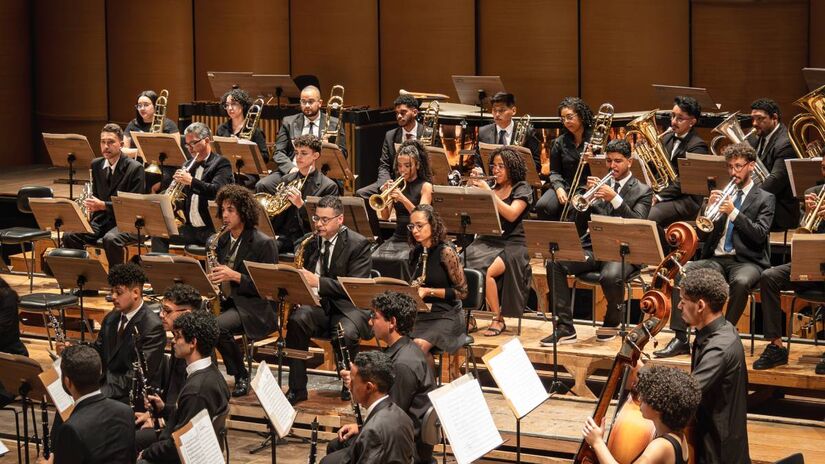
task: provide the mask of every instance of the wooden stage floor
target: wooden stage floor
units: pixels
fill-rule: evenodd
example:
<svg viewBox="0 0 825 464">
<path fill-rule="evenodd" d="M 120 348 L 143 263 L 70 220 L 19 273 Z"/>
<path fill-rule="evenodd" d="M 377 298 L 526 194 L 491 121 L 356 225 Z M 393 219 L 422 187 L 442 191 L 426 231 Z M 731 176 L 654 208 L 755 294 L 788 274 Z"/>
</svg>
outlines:
<svg viewBox="0 0 825 464">
<path fill-rule="evenodd" d="M 0 171 L 0 196 L 16 196 L 19 189 L 24 186 L 44 186 L 52 188 L 56 197 L 69 197 L 69 188 L 68 184 L 55 183 L 55 179 L 64 179 L 68 178 L 68 169 L 64 168 L 57 168 L 47 165 L 32 165 L 17 167 L 7 168 Z M 84 182 L 88 180 L 89 175 L 88 170 L 80 169 L 76 169 L 75 175 Z M 82 191 L 82 185 L 75 185 L 73 194 L 76 196 Z"/>
</svg>

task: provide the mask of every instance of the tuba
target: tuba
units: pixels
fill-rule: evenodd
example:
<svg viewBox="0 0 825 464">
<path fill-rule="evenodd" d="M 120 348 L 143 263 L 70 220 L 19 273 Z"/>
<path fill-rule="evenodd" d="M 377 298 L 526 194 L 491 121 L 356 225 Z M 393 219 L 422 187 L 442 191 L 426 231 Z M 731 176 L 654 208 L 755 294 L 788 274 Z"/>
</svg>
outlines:
<svg viewBox="0 0 825 464">
<path fill-rule="evenodd" d="M 808 112 L 798 114 L 791 121 L 789 128 L 789 138 L 799 158 L 811 158 L 821 156 L 825 139 L 825 85 L 824 85 L 799 98 L 794 104 L 806 110 Z M 819 140 L 809 140 L 807 136 L 807 130 L 812 127 L 819 136 Z"/>
<path fill-rule="evenodd" d="M 657 109 L 648 112 L 631 121 L 627 126 L 629 130 L 625 137 L 629 138 L 635 135 L 639 135 L 643 138 L 635 144 L 634 150 L 641 162 L 642 166 L 650 176 L 650 186 L 657 193 L 676 181 L 677 176 L 670 162 L 670 157 L 661 142 L 661 137 L 672 131 L 671 127 L 665 132 L 659 134 L 656 124 Z"/>
<path fill-rule="evenodd" d="M 440 104 L 435 100 L 428 102 L 428 105 L 423 114 L 423 118 L 422 122 L 423 126 L 423 131 L 419 141 L 425 146 L 432 146 L 438 134 L 438 121 L 440 106 Z"/>
<path fill-rule="evenodd" d="M 732 196 L 737 189 L 736 180 L 735 178 L 730 180 L 726 187 L 724 188 L 718 201 L 711 205 L 708 205 L 704 213 L 696 218 L 696 225 L 698 229 L 706 233 L 712 232 L 714 228 L 714 223 L 722 217 L 722 213 L 719 209 L 721 205 L 728 197 Z"/>
<path fill-rule="evenodd" d="M 320 133 L 323 141 L 328 142 L 330 138 L 335 138 L 338 134 L 340 130 L 342 122 L 342 116 L 344 108 L 344 102 L 343 98 L 345 89 L 342 85 L 334 85 L 331 90 L 331 95 L 327 102 L 327 116 L 324 121 L 323 127 Z M 331 121 L 333 116 L 333 112 L 337 112 L 337 123 L 333 126 Z"/>
<path fill-rule="evenodd" d="M 514 130 L 513 145 L 524 146 L 528 133 L 531 127 L 531 116 L 528 114 L 526 114 L 518 120 L 515 126 Z"/>
<path fill-rule="evenodd" d="M 288 198 L 288 192 L 294 188 L 300 192 L 306 180 L 306 177 L 300 177 L 288 182 L 283 182 L 276 187 L 275 193 L 271 194 L 262 192 L 255 194 L 255 198 L 263 207 L 269 219 L 282 213 L 292 205 Z"/>
<path fill-rule="evenodd" d="M 818 212 L 825 207 L 825 186 L 823 186 L 818 193 L 815 204 L 813 209 L 805 214 L 802 219 L 799 228 L 796 229 L 796 233 L 807 234 L 815 233 L 819 228 L 822 222 L 822 218 L 819 217 Z"/>
<path fill-rule="evenodd" d="M 396 189 L 403 190 L 406 186 L 406 182 L 403 176 L 399 176 L 396 180 L 389 184 L 387 188 L 382 193 L 370 195 L 369 204 L 372 209 L 376 211 L 380 211 L 386 208 L 390 202 L 389 199 L 392 192 Z"/>
<path fill-rule="evenodd" d="M 712 139 L 710 146 L 711 153 L 717 156 L 721 156 L 721 150 L 718 149 L 719 144 L 725 140 L 735 143 L 745 143 L 748 138 L 755 134 L 756 129 L 751 129 L 748 133 L 744 133 L 738 119 L 738 112 L 735 112 L 714 128 L 712 132 L 720 134 Z M 769 173 L 763 162 L 757 157 L 754 168 L 754 173 L 761 182 L 764 182 Z"/>
<path fill-rule="evenodd" d="M 576 194 L 571 198 L 570 202 L 576 210 L 582 212 L 587 211 L 596 199 L 595 196 L 596 192 L 612 178 L 612 171 L 609 172 L 592 187 L 582 194 Z"/>
<path fill-rule="evenodd" d="M 251 140 L 260 119 L 263 107 L 266 104 L 262 98 L 257 98 L 247 112 L 241 131 L 239 134 L 238 138 L 242 139 Z"/>
<path fill-rule="evenodd" d="M 154 105 L 155 111 L 149 131 L 151 133 L 162 133 L 163 125 L 168 105 L 168 99 L 169 93 L 167 89 L 162 89 Z M 154 162 L 145 167 L 145 173 L 160 175 L 162 172 L 160 166 Z"/>
</svg>

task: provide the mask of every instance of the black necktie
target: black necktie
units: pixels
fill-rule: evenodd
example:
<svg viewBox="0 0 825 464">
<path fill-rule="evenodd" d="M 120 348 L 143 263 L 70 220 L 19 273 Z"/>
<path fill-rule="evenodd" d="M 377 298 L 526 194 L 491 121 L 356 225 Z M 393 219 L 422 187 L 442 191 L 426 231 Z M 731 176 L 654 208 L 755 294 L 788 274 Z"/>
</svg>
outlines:
<svg viewBox="0 0 825 464">
<path fill-rule="evenodd" d="M 506 131 L 504 130 L 500 130 L 499 135 L 499 141 L 498 143 L 502 145 L 507 145 L 506 135 Z"/>
<path fill-rule="evenodd" d="M 308 134 L 312 135 L 316 135 L 313 133 L 314 129 L 314 122 L 310 122 L 309 125 L 309 127 Z"/>
<path fill-rule="evenodd" d="M 128 324 L 128 320 L 125 314 L 121 314 L 121 317 L 119 326 L 117 334 L 118 338 L 118 341 L 122 340 L 123 337 L 125 333 L 125 329 L 127 324 Z"/>
<path fill-rule="evenodd" d="M 760 137 L 759 139 L 757 153 L 757 159 L 761 159 L 765 144 L 766 137 Z"/>
<path fill-rule="evenodd" d="M 324 247 L 321 259 L 322 259 L 321 268 L 321 275 L 326 277 L 329 271 L 328 265 L 329 259 L 329 254 L 331 243 L 329 240 L 324 240 Z"/>
<path fill-rule="evenodd" d="M 110 168 L 106 168 L 106 180 L 107 184 L 111 184 L 112 177 L 113 173 L 113 167 L 108 167 Z"/>
<path fill-rule="evenodd" d="M 616 181 L 614 181 L 613 189 L 616 194 L 618 195 L 621 186 L 620 182 Z"/>
</svg>

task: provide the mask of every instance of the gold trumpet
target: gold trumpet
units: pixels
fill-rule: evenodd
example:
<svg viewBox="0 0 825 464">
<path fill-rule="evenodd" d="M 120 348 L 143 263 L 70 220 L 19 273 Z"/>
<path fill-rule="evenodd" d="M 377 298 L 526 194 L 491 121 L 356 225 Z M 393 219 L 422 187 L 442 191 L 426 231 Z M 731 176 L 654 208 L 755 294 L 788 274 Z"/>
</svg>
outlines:
<svg viewBox="0 0 825 464">
<path fill-rule="evenodd" d="M 637 141 L 634 148 L 635 153 L 650 176 L 650 186 L 655 192 L 659 192 L 675 181 L 677 176 L 670 162 L 670 158 L 661 141 L 661 137 L 671 132 L 672 128 L 660 134 L 656 125 L 656 109 L 643 114 L 626 125 L 629 129 L 625 137 L 630 138 L 636 134 L 643 138 Z"/>
<path fill-rule="evenodd" d="M 808 112 L 796 115 L 791 121 L 789 128 L 789 138 L 799 158 L 811 158 L 821 156 L 823 145 L 823 141 L 825 141 L 825 84 L 795 101 L 794 103 Z M 809 140 L 807 136 L 807 129 L 812 128 L 819 134 L 819 140 Z"/>
<path fill-rule="evenodd" d="M 403 191 L 406 186 L 406 182 L 403 176 L 399 176 L 396 180 L 389 184 L 387 188 L 382 193 L 370 195 L 369 204 L 372 209 L 376 211 L 382 211 L 390 204 L 390 195 L 395 189 L 399 189 Z"/>
<path fill-rule="evenodd" d="M 163 125 L 168 105 L 168 99 L 169 93 L 167 89 L 162 89 L 154 105 L 155 111 L 149 131 L 151 133 L 162 133 Z M 160 175 L 162 172 L 161 168 L 157 163 L 153 162 L 145 167 L 145 173 Z"/>
<path fill-rule="evenodd" d="M 818 193 L 816 202 L 812 210 L 804 214 L 799 227 L 796 231 L 796 233 L 807 234 L 815 233 L 819 228 L 822 222 L 822 218 L 818 214 L 825 206 L 825 186 L 823 186 Z"/>
<path fill-rule="evenodd" d="M 467 176 L 460 176 L 458 181 L 458 185 L 465 185 L 472 182 L 477 181 L 484 181 L 489 183 L 491 180 L 495 182 L 496 177 L 492 175 L 486 176 L 469 175 Z"/>
<path fill-rule="evenodd" d="M 438 121 L 440 106 L 439 101 L 432 100 L 428 105 L 423 115 L 423 121 L 422 123 L 424 128 L 421 136 L 419 140 L 424 146 L 432 146 L 438 134 Z"/>
<path fill-rule="evenodd" d="M 321 132 L 322 136 L 322 140 L 326 142 L 338 135 L 342 122 L 342 114 L 344 110 L 344 96 L 345 88 L 341 85 L 334 85 L 331 90 L 331 95 L 327 102 L 327 116 L 324 120 L 323 128 Z M 337 110 L 336 123 L 333 127 L 331 121 L 333 115 Z"/>
</svg>

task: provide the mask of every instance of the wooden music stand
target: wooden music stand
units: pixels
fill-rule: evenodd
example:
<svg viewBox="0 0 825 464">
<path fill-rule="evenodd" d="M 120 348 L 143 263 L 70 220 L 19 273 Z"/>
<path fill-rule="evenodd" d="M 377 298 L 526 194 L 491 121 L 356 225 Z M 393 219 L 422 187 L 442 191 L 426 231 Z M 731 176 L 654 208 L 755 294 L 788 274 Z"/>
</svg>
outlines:
<svg viewBox="0 0 825 464">
<path fill-rule="evenodd" d="M 592 215 L 589 226 L 594 255 L 597 260 L 629 263 L 639 265 L 660 263 L 664 258 L 656 223 L 652 221 L 643 219 L 630 219 L 608 216 Z"/>
<path fill-rule="evenodd" d="M 368 218 L 364 199 L 359 197 L 340 197 L 344 208 L 344 225 L 362 235 L 366 237 L 374 237 Z M 310 218 L 314 215 L 320 198 L 316 196 L 308 196 L 305 200 L 305 207 Z M 313 232 L 315 228 L 315 224 L 310 221 Z"/>
<path fill-rule="evenodd" d="M 608 168 L 606 164 L 606 156 L 596 156 L 588 159 L 587 163 L 590 169 L 591 176 L 602 178 L 608 173 Z M 648 184 L 648 180 L 642 162 L 633 154 L 633 162 L 630 167 L 630 170 L 633 176 L 641 182 Z"/>
<path fill-rule="evenodd" d="M 264 162 L 258 145 L 249 140 L 232 137 L 227 137 L 215 136 L 212 138 L 216 153 L 217 153 L 228 159 L 234 168 L 235 168 L 235 175 L 246 174 L 260 175 L 266 172 L 266 167 Z"/>
<path fill-rule="evenodd" d="M 138 194 L 126 192 L 118 192 L 118 196 L 113 196 L 111 199 L 119 232 L 130 232 L 137 235 L 138 251 L 138 256 L 141 256 L 141 248 L 144 235 L 148 236 L 168 238 L 179 233 L 174 217 L 170 197 L 162 194 Z"/>
<path fill-rule="evenodd" d="M 144 255 L 140 258 L 142 266 L 152 287 L 157 293 L 161 293 L 167 288 L 177 283 L 189 285 L 197 289 L 204 298 L 212 299 L 217 296 L 216 288 L 208 279 L 198 260 L 188 256 L 150 255 Z"/>
<path fill-rule="evenodd" d="M 136 132 L 131 135 L 139 154 L 145 162 L 152 164 L 156 164 L 162 169 L 165 165 L 174 166 L 181 166 L 188 160 L 181 146 L 179 134 Z"/>
<path fill-rule="evenodd" d="M 825 281 L 825 235 L 821 234 L 795 234 L 791 243 L 791 280 L 804 282 L 819 281 Z"/>
<path fill-rule="evenodd" d="M 500 236 L 503 232 L 493 197 L 493 192 L 474 187 L 464 187 L 442 186 L 435 185 L 433 189 L 433 198 L 432 205 L 437 210 L 447 226 L 448 231 L 462 235 L 473 234 Z"/>
<path fill-rule="evenodd" d="M 711 190 L 716 189 L 722 189 L 730 180 L 730 175 L 727 170 L 727 166 L 724 157 L 719 156 L 688 153 L 686 158 L 680 158 L 677 160 L 679 168 L 679 177 L 681 184 L 681 189 L 682 193 L 702 196 L 709 196 Z"/>
<path fill-rule="evenodd" d="M 257 229 L 264 233 L 266 235 L 273 239 L 277 237 L 277 234 L 275 233 L 270 220 L 266 212 L 260 203 L 256 202 L 258 209 L 258 222 Z M 214 200 L 208 200 L 208 207 L 212 224 L 215 231 L 218 231 L 223 225 L 222 219 L 217 217 L 217 205 Z"/>
<path fill-rule="evenodd" d="M 79 291 L 79 307 L 81 326 L 80 335 L 81 341 L 85 341 L 85 331 L 92 333 L 85 315 L 84 290 L 99 290 L 111 287 L 108 283 L 108 273 L 99 260 L 92 258 L 81 258 L 54 256 L 46 255 L 45 260 L 61 288 L 72 288 L 77 287 Z"/>
<path fill-rule="evenodd" d="M 0 352 L 0 381 L 7 391 L 19 394 L 22 405 L 23 427 L 23 448 L 25 456 L 24 462 L 28 464 L 30 460 L 29 455 L 29 426 L 28 422 L 30 414 L 29 408 L 34 407 L 31 399 L 42 399 L 47 396 L 46 389 L 39 376 L 42 372 L 42 368 L 38 362 L 28 357 Z M 18 433 L 17 440 L 18 450 L 21 444 Z M 32 427 L 36 428 L 36 423 L 32 423 Z"/>
<path fill-rule="evenodd" d="M 802 199 L 807 189 L 816 185 L 822 179 L 821 170 L 821 158 L 801 159 L 785 159 L 785 161 L 794 197 Z"/>
<path fill-rule="evenodd" d="M 514 145 L 507 145 L 507 147 L 516 151 L 521 157 L 526 169 L 526 180 L 531 187 L 536 188 L 541 188 L 541 182 L 530 150 L 525 147 Z M 487 167 L 487 171 L 491 172 L 489 168 L 491 161 L 491 156 L 493 151 L 502 147 L 502 145 L 479 142 L 479 151 L 481 155 L 483 166 Z"/>
<path fill-rule="evenodd" d="M 449 185 L 449 175 L 452 171 L 445 151 L 442 147 L 425 146 L 432 175 L 432 181 L 433 185 Z"/>
<path fill-rule="evenodd" d="M 275 75 L 255 74 L 251 72 L 217 72 L 211 71 L 207 73 L 213 93 L 216 99 L 220 99 L 224 93 L 235 87 L 245 90 L 253 99 L 259 96 L 274 97 L 278 99 L 278 106 L 280 106 L 280 97 L 299 98 L 300 92 L 290 75 Z"/>
<path fill-rule="evenodd" d="M 56 230 L 58 247 L 62 247 L 61 237 L 61 233 L 70 232 L 93 233 L 93 229 L 75 201 L 63 198 L 30 198 L 29 203 L 39 227 L 44 230 Z"/>
<path fill-rule="evenodd" d="M 372 310 L 372 299 L 377 295 L 387 291 L 405 294 L 414 299 L 416 303 L 417 312 L 431 312 L 431 305 L 424 302 L 418 293 L 418 287 L 412 287 L 406 281 L 387 277 L 371 278 L 343 277 L 338 278 L 349 298 L 356 307 L 361 309 L 368 310 Z"/>
<path fill-rule="evenodd" d="M 477 105 L 483 108 L 485 103 L 497 93 L 506 91 L 502 82 L 500 76 L 469 76 L 453 75 L 452 78 L 460 103 L 468 105 Z"/>
<path fill-rule="evenodd" d="M 69 187 L 69 198 L 73 200 L 73 185 L 85 183 L 87 181 L 75 179 L 76 168 L 82 168 L 87 169 L 91 166 L 91 162 L 95 157 L 95 153 L 93 152 L 86 136 L 77 134 L 60 134 L 42 133 L 45 145 L 53 166 L 58 167 L 64 167 L 68 169 L 68 179 L 59 178 L 53 182 L 60 184 L 68 183 Z"/>
<path fill-rule="evenodd" d="M 321 153 L 319 158 L 316 162 L 316 167 L 325 175 L 331 179 L 342 181 L 346 194 L 351 195 L 354 191 L 355 181 L 356 177 L 352 172 L 346 158 L 338 145 L 327 142 L 323 142 Z"/>
</svg>

